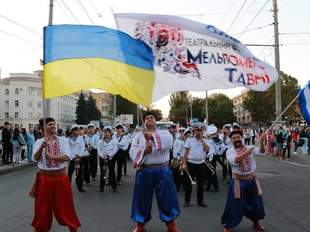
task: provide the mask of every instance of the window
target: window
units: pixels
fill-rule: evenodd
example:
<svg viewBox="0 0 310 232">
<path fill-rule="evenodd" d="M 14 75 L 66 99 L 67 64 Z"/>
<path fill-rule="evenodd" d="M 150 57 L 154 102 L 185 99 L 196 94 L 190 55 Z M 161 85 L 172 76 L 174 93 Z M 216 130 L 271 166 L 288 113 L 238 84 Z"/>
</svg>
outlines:
<svg viewBox="0 0 310 232">
<path fill-rule="evenodd" d="M 14 114 L 15 119 L 18 119 L 19 118 L 19 114 L 20 113 L 16 112 Z"/>
<path fill-rule="evenodd" d="M 41 108 L 41 102 L 38 102 L 37 105 L 38 108 Z"/>
<path fill-rule="evenodd" d="M 9 95 L 9 89 L 5 89 L 5 94 L 8 95 Z"/>
<path fill-rule="evenodd" d="M 28 113 L 28 118 L 31 119 L 32 117 L 32 113 L 30 113 L 32 112 Z"/>
<path fill-rule="evenodd" d="M 5 119 L 9 119 L 9 113 L 7 112 L 5 112 Z"/>
<path fill-rule="evenodd" d="M 9 101 L 7 99 L 5 102 L 5 106 L 8 107 L 9 107 Z"/>
<path fill-rule="evenodd" d="M 33 87 L 29 87 L 28 90 L 28 95 L 31 96 L 32 96 L 33 92 Z"/>
<path fill-rule="evenodd" d="M 18 95 L 19 93 L 19 89 L 17 88 L 15 88 L 15 94 Z"/>
<path fill-rule="evenodd" d="M 17 100 L 15 100 L 15 107 L 19 107 L 19 101 Z"/>
<path fill-rule="evenodd" d="M 29 101 L 28 103 L 28 107 L 31 108 L 32 106 L 32 101 Z"/>
<path fill-rule="evenodd" d="M 38 89 L 37 95 L 40 97 L 41 95 L 41 89 Z"/>
</svg>

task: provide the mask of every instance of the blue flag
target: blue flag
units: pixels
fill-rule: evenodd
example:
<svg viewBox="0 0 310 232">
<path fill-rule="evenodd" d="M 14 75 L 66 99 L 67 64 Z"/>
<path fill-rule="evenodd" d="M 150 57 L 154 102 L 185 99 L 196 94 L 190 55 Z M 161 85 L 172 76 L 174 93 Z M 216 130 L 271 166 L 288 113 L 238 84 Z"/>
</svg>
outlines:
<svg viewBox="0 0 310 232">
<path fill-rule="evenodd" d="M 307 85 L 302 89 L 300 90 L 299 95 L 299 102 L 300 110 L 304 119 L 308 124 L 309 126 L 310 124 L 310 80 Z"/>
</svg>

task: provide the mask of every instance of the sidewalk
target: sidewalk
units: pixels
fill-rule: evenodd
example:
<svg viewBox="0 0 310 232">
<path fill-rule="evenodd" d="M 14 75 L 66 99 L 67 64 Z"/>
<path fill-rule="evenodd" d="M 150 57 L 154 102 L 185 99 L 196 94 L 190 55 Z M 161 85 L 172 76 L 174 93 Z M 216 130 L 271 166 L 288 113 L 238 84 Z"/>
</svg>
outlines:
<svg viewBox="0 0 310 232">
<path fill-rule="evenodd" d="M 13 166 L 12 164 L 9 164 L 3 165 L 1 162 L 0 167 L 0 175 L 3 175 L 14 172 L 28 168 L 34 167 L 38 164 L 36 162 L 33 162 L 29 163 L 24 163 L 17 165 Z"/>
</svg>

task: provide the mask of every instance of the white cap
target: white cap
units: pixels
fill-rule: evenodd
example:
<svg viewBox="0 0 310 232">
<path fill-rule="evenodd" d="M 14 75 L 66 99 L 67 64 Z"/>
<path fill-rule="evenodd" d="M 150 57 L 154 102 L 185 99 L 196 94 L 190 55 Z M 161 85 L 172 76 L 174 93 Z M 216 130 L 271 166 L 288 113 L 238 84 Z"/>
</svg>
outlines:
<svg viewBox="0 0 310 232">
<path fill-rule="evenodd" d="M 196 122 L 198 123 L 194 123 L 192 126 L 192 129 L 204 129 L 205 126 L 204 123 Z"/>
<path fill-rule="evenodd" d="M 191 128 L 187 128 L 184 132 L 184 134 L 188 133 L 189 131 L 191 134 L 191 131 L 192 133 Z"/>
<path fill-rule="evenodd" d="M 70 128 L 70 132 L 74 130 L 75 129 L 79 129 L 79 126 L 75 124 L 76 125 L 72 125 Z"/>
<path fill-rule="evenodd" d="M 96 126 L 92 123 L 88 124 L 87 128 L 93 127 L 94 129 L 95 127 Z"/>
<path fill-rule="evenodd" d="M 125 129 L 123 125 L 121 123 L 117 123 L 115 126 L 115 128 L 120 127 L 122 127 L 123 131 Z"/>
<path fill-rule="evenodd" d="M 227 124 L 226 124 L 222 127 L 225 128 L 231 128 L 233 126 L 229 123 Z"/>
<path fill-rule="evenodd" d="M 217 133 L 218 129 L 214 124 L 212 124 L 208 126 L 207 129 L 207 133 L 206 131 L 207 135 L 212 135 L 216 133 Z"/>
<path fill-rule="evenodd" d="M 113 130 L 112 126 L 104 126 L 103 131 L 108 130 L 109 130 L 112 134 Z"/>
</svg>

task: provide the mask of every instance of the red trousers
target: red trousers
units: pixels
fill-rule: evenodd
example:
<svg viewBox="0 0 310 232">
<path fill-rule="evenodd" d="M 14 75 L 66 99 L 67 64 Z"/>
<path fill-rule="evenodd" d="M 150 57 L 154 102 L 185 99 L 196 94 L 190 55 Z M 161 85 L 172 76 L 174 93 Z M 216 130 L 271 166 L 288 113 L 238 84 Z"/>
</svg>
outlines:
<svg viewBox="0 0 310 232">
<path fill-rule="evenodd" d="M 37 185 L 35 203 L 35 213 L 32 225 L 35 229 L 36 232 L 46 232 L 50 230 L 52 225 L 53 218 L 53 214 L 60 225 L 68 226 L 71 232 L 75 232 L 80 225 L 81 225 L 76 213 L 74 206 L 71 186 L 67 174 L 55 175 L 50 175 L 43 173 L 39 173 L 37 177 Z"/>
</svg>

